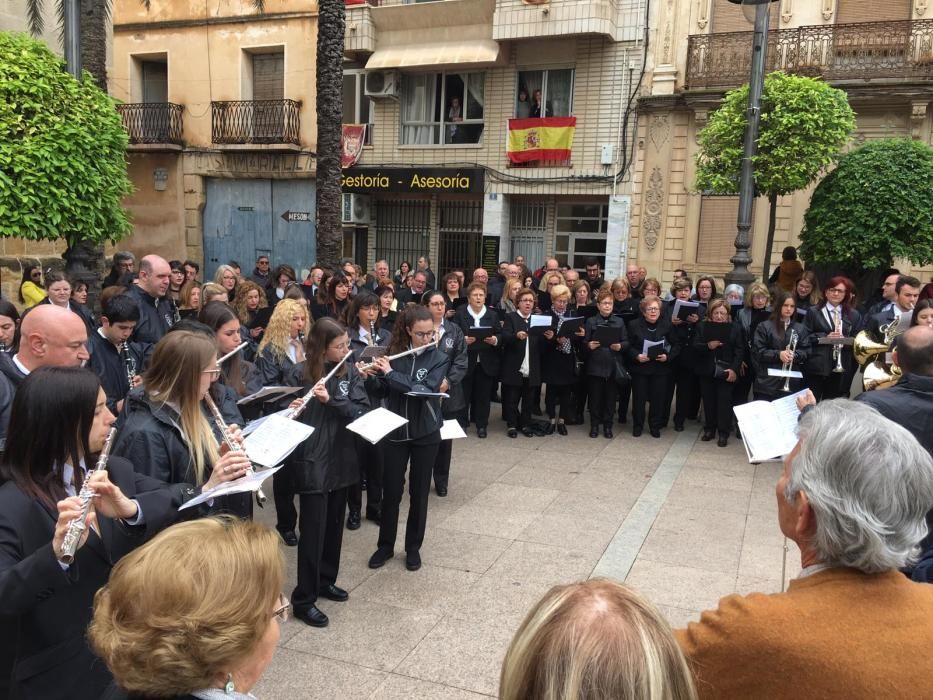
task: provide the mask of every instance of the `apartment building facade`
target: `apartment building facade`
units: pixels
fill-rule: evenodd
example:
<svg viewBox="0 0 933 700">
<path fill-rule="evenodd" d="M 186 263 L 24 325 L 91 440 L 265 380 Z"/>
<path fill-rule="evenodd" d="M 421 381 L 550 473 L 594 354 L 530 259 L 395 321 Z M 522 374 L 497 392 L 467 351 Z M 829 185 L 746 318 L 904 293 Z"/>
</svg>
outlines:
<svg viewBox="0 0 933 700">
<path fill-rule="evenodd" d="M 133 235 L 119 246 L 139 253 L 158 252 L 167 258 L 203 260 L 202 278 L 210 277 L 218 265 L 236 259 L 248 273 L 259 253 L 296 266 L 308 266 L 315 256 L 315 83 L 317 11 L 316 0 L 266 0 L 261 14 L 250 0 L 176 2 L 153 0 L 148 11 L 139 0 L 115 0 L 113 10 L 113 68 L 108 80 L 129 135 L 129 174 L 137 190 L 125 201 L 133 220 Z"/>
<path fill-rule="evenodd" d="M 343 171 L 345 252 L 368 264 L 385 257 L 392 267 L 426 253 L 438 273 L 481 266 L 493 268 L 498 260 L 523 255 L 530 267 L 538 267 L 551 255 L 582 270 L 586 258 L 593 257 L 613 275 L 625 266 L 630 208 L 630 181 L 615 176 L 631 165 L 634 104 L 632 99 L 643 64 L 646 0 L 440 0 L 421 2 L 347 0 L 343 123 L 367 125 L 366 141 L 357 162 Z M 576 123 L 570 154 L 542 152 L 539 158 L 516 163 L 508 155 L 510 121 L 519 118 L 532 127 Z"/>
<path fill-rule="evenodd" d="M 694 190 L 696 137 L 727 90 L 747 83 L 750 67 L 752 28 L 739 7 L 724 0 L 661 0 L 653 4 L 646 80 L 640 100 L 634 172 L 630 246 L 640 263 L 668 284 L 675 268 L 682 267 L 695 274 L 722 275 L 732 268 L 729 259 L 734 253 L 738 197 L 711 196 Z M 780 0 L 771 4 L 768 69 L 820 77 L 845 90 L 858 117 L 854 145 L 873 138 L 908 137 L 930 143 L 933 93 L 933 11 L 926 0 L 888 0 L 880 4 L 855 0 Z M 780 198 L 771 266 L 779 262 L 782 247 L 797 244 L 813 188 Z M 755 202 L 751 270 L 761 272 L 767 228 L 767 200 Z M 933 268 L 917 268 L 900 260 L 901 269 L 929 280 Z"/>
</svg>

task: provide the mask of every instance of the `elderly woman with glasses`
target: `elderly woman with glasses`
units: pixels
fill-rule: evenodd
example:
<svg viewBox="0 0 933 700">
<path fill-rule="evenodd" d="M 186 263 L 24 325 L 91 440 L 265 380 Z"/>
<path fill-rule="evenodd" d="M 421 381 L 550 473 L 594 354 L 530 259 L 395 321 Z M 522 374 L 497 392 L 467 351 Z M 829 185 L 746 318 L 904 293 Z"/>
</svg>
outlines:
<svg viewBox="0 0 933 700">
<path fill-rule="evenodd" d="M 660 439 L 660 431 L 663 426 L 665 403 L 669 383 L 672 379 L 672 362 L 681 351 L 670 320 L 662 316 L 662 301 L 657 295 L 650 295 L 643 298 L 639 304 L 642 317 L 631 322 L 628 327 L 629 345 L 626 351 L 629 362 L 633 386 L 633 437 L 641 437 L 646 417 L 646 403 L 650 405 L 650 413 L 647 417 L 651 436 Z"/>
<path fill-rule="evenodd" d="M 270 664 L 280 639 L 280 625 L 288 619 L 289 604 L 282 593 L 284 562 L 275 533 L 263 525 L 227 518 L 206 518 L 173 526 L 123 559 L 113 570 L 108 583 L 98 592 L 88 636 L 93 649 L 103 659 L 117 683 L 132 698 L 171 698 L 189 700 L 218 697 L 233 700 L 256 697 L 251 693 Z"/>
</svg>

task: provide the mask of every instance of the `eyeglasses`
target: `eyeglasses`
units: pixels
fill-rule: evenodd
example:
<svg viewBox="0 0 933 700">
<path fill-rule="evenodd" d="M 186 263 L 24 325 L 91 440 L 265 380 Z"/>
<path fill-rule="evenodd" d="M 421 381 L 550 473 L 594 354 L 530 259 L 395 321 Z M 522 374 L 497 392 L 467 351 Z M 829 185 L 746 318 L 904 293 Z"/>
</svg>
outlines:
<svg viewBox="0 0 933 700">
<path fill-rule="evenodd" d="M 432 330 L 427 332 L 420 332 L 414 331 L 410 334 L 420 339 L 425 339 L 433 337 L 436 332 Z"/>
<path fill-rule="evenodd" d="M 843 289 L 836 288 L 826 289 L 826 293 L 832 293 L 845 294 L 847 290 L 843 288 Z"/>
<path fill-rule="evenodd" d="M 219 377 L 222 371 L 221 369 L 217 368 L 213 369 L 211 369 L 202 371 L 202 373 L 205 373 L 210 375 L 213 377 Z"/>
<path fill-rule="evenodd" d="M 429 303 L 429 306 L 435 306 L 439 307 L 442 306 L 446 306 L 446 303 L 443 301 L 433 301 Z"/>
<path fill-rule="evenodd" d="M 278 599 L 278 607 L 273 612 L 273 617 L 280 623 L 285 623 L 288 619 L 289 609 L 291 608 L 291 604 L 285 596 L 280 592 Z"/>
<path fill-rule="evenodd" d="M 646 307 L 645 309 L 645 313 L 659 313 L 661 310 L 657 307 Z"/>
<path fill-rule="evenodd" d="M 37 271 L 36 271 L 30 274 L 31 278 L 36 278 L 41 277 L 41 272 Z"/>
</svg>

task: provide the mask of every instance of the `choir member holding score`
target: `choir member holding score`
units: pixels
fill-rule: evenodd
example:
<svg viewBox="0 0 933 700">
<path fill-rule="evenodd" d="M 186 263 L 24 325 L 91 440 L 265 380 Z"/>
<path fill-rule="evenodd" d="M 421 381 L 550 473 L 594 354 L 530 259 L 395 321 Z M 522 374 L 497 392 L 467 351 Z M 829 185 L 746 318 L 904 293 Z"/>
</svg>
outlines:
<svg viewBox="0 0 933 700">
<path fill-rule="evenodd" d="M 702 441 L 710 441 L 718 434 L 718 447 L 727 447 L 733 421 L 732 414 L 734 387 L 744 355 L 744 351 L 740 327 L 731 322 L 728 302 L 722 298 L 711 301 L 705 318 L 698 326 L 693 341 L 698 373 L 703 401 L 705 423 Z"/>
<path fill-rule="evenodd" d="M 599 429 L 602 425 L 604 438 L 611 439 L 613 435 L 612 426 L 616 403 L 617 379 L 617 364 L 623 361 L 623 351 L 627 346 L 627 335 L 623 319 L 613 314 L 614 296 L 611 290 L 603 288 L 598 291 L 596 296 L 597 314 L 586 321 L 584 344 L 586 360 L 585 369 L 591 420 L 590 437 L 595 438 L 599 436 Z"/>
<path fill-rule="evenodd" d="M 468 366 L 463 381 L 463 390 L 468 412 L 467 423 L 472 422 L 476 425 L 477 438 L 486 438 L 491 403 L 501 366 L 499 347 L 501 343 L 501 325 L 497 311 L 486 306 L 487 288 L 483 283 L 472 283 L 467 289 L 468 304 L 461 307 L 457 315 L 457 320 L 463 333 L 468 355 Z"/>
</svg>

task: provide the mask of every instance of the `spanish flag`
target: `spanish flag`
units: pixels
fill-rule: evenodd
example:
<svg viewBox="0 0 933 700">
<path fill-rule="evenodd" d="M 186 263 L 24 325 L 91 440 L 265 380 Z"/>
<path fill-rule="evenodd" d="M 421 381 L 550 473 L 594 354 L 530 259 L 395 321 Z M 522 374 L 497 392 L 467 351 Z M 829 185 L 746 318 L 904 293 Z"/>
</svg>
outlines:
<svg viewBox="0 0 933 700">
<path fill-rule="evenodd" d="M 508 120 L 509 137 L 507 151 L 510 162 L 518 164 L 532 161 L 549 160 L 569 160 L 575 131 L 576 117 L 556 117 L 513 119 Z"/>
</svg>

